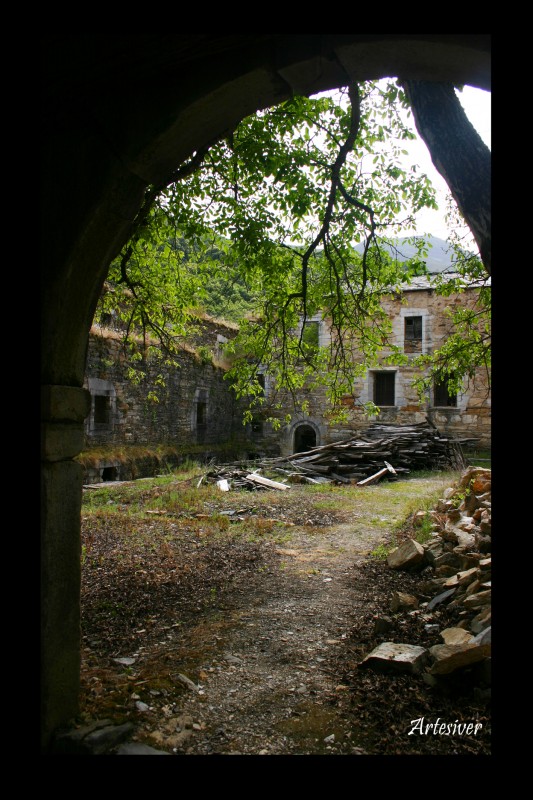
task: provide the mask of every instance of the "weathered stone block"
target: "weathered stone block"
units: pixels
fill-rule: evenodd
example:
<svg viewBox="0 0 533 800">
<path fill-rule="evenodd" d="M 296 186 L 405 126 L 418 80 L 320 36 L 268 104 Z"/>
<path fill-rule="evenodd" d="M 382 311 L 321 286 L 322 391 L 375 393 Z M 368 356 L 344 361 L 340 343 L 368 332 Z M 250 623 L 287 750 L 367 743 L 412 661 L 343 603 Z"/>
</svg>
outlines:
<svg viewBox="0 0 533 800">
<path fill-rule="evenodd" d="M 421 672 L 427 662 L 428 654 L 426 649 L 419 646 L 389 642 L 384 642 L 376 648 L 364 658 L 359 667 L 375 669 L 377 671 L 390 672 L 401 672 L 416 673 Z"/>
<path fill-rule="evenodd" d="M 447 628 L 441 631 L 440 633 L 445 645 L 452 645 L 463 644 L 474 640 L 474 636 L 463 628 L 457 627 L 450 628 Z"/>
<path fill-rule="evenodd" d="M 472 620 L 470 624 L 470 629 L 474 634 L 478 634 L 491 624 L 491 608 L 489 607 L 479 612 Z"/>
<path fill-rule="evenodd" d="M 458 572 L 453 576 L 448 579 L 445 584 L 446 587 L 458 586 L 467 585 L 475 580 L 477 573 L 477 569 L 478 568 L 474 567 L 469 570 Z"/>
<path fill-rule="evenodd" d="M 424 550 L 421 544 L 410 538 L 389 554 L 387 561 L 389 567 L 393 569 L 401 569 L 408 570 L 422 566 L 424 559 Z"/>
<path fill-rule="evenodd" d="M 430 654 L 434 661 L 430 669 L 430 674 L 448 674 L 482 660 L 490 655 L 491 649 L 490 644 L 479 645 L 473 642 L 450 645 L 446 644 L 436 645 L 430 648 Z"/>
<path fill-rule="evenodd" d="M 415 596 L 398 591 L 393 593 L 391 600 L 391 611 L 396 612 L 400 610 L 410 610 L 418 608 L 418 600 Z"/>
<path fill-rule="evenodd" d="M 487 589 L 482 591 L 472 594 L 465 598 L 463 604 L 465 608 L 469 609 L 479 609 L 491 604 L 491 589 Z"/>
<path fill-rule="evenodd" d="M 476 643 L 482 645 L 491 643 L 491 625 L 484 629 L 479 633 L 475 636 L 474 641 Z"/>
<path fill-rule="evenodd" d="M 91 398 L 90 394 L 86 389 L 82 388 L 68 386 L 46 385 L 41 388 L 41 419 L 44 421 L 70 421 L 82 423 L 89 413 L 91 404 Z"/>
<path fill-rule="evenodd" d="M 435 570 L 435 574 L 440 577 L 446 578 L 445 585 L 448 585 L 447 579 L 456 574 L 457 567 L 447 564 L 439 564 Z"/>
</svg>

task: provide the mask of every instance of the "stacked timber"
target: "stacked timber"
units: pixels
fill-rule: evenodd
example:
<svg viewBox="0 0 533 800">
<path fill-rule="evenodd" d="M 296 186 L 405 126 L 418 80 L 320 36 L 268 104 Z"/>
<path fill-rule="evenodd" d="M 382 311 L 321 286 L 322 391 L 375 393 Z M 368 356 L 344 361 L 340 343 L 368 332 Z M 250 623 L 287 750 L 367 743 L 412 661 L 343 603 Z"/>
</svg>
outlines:
<svg viewBox="0 0 533 800">
<path fill-rule="evenodd" d="M 272 467 L 277 471 L 289 474 L 300 473 L 303 478 L 312 478 L 313 482 L 323 482 L 320 478 L 342 483 L 366 483 L 378 473 L 392 479 L 411 471 L 428 470 L 464 469 L 468 466 L 461 447 L 468 439 L 458 440 L 443 436 L 430 422 L 413 425 L 388 425 L 376 423 L 367 428 L 362 435 L 343 441 L 329 444 L 272 461 Z"/>
<path fill-rule="evenodd" d="M 289 456 L 262 460 L 254 472 L 223 467 L 211 471 L 206 477 L 208 481 L 227 481 L 232 488 L 265 488 L 286 489 L 288 483 L 328 483 L 368 485 L 386 476 L 388 480 L 393 480 L 412 471 L 429 470 L 465 469 L 467 464 L 461 445 L 474 439 L 459 440 L 443 436 L 433 424 L 425 422 L 413 425 L 390 425 L 375 423 L 369 426 L 362 435 L 321 446 Z M 283 483 L 259 477 L 260 467 L 282 476 Z M 219 485 L 225 491 L 225 484 Z"/>
</svg>

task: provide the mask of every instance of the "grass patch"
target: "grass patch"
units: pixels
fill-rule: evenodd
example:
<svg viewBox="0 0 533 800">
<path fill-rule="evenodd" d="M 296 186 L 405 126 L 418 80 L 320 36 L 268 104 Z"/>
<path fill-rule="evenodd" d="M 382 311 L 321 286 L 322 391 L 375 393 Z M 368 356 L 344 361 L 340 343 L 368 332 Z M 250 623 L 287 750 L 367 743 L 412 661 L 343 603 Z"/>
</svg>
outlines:
<svg viewBox="0 0 533 800">
<path fill-rule="evenodd" d="M 391 551 L 394 549 L 395 545 L 385 545 L 384 543 L 380 543 L 370 554 L 372 557 L 378 560 L 386 560 Z"/>
<path fill-rule="evenodd" d="M 228 537 L 256 543 L 266 539 L 277 544 L 289 542 L 296 528 L 304 528 L 310 533 L 324 533 L 329 525 L 353 522 L 357 525 L 396 540 L 405 529 L 414 512 L 431 509 L 446 489 L 456 481 L 460 473 L 454 471 L 411 474 L 409 478 L 363 487 L 352 485 L 293 485 L 287 493 L 270 490 L 221 492 L 215 484 L 198 483 L 207 468 L 194 462 L 189 462 L 171 474 L 118 484 L 102 484 L 101 488 L 85 489 L 83 494 L 82 515 L 87 528 L 99 530 L 107 524 L 127 527 L 133 538 L 139 525 L 173 531 L 172 537 L 179 536 L 182 528 L 202 537 Z M 421 527 L 410 533 L 422 543 L 428 539 L 431 531 L 431 520 L 428 514 Z M 377 549 L 377 557 L 384 557 L 384 546 Z M 89 548 L 82 554 L 85 564 L 89 558 Z"/>
<path fill-rule="evenodd" d="M 487 449 L 480 449 L 474 448 L 469 451 L 465 451 L 465 457 L 467 458 L 469 465 L 483 467 L 489 469 L 491 468 L 491 450 Z"/>
<path fill-rule="evenodd" d="M 426 513 L 422 520 L 421 525 L 417 529 L 415 536 L 415 539 L 418 543 L 423 544 L 427 542 L 431 537 L 433 530 L 433 521 L 429 513 Z"/>
</svg>

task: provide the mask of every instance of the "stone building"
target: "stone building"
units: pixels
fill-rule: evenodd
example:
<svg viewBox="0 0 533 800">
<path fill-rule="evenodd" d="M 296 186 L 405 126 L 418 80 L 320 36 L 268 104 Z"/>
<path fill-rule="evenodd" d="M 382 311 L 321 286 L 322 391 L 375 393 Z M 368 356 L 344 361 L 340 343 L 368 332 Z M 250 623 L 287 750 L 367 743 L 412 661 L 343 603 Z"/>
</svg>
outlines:
<svg viewBox="0 0 533 800">
<path fill-rule="evenodd" d="M 418 373 L 412 363 L 418 354 L 432 353 L 442 345 L 452 330 L 447 310 L 475 303 L 478 293 L 477 287 L 468 288 L 462 293 L 446 297 L 436 294 L 429 280 L 421 277 L 384 299 L 383 305 L 392 321 L 393 330 L 392 343 L 408 355 L 409 363 L 402 366 L 379 365 L 366 371 L 366 375 L 358 382 L 354 396 L 345 397 L 346 421 L 341 424 L 332 422 L 328 415 L 324 390 L 305 391 L 308 413 L 294 413 L 290 424 L 275 432 L 267 423 L 261 431 L 265 440 L 272 438 L 278 441 L 282 454 L 288 454 L 353 436 L 375 421 L 387 424 L 415 424 L 430 420 L 443 435 L 455 438 L 471 438 L 476 440 L 476 446 L 483 449 L 491 449 L 491 400 L 488 376 L 480 369 L 458 396 L 450 396 L 445 385 L 434 385 L 423 403 L 411 383 Z M 307 323 L 316 326 L 318 346 L 325 347 L 331 342 L 328 322 L 317 315 Z M 370 420 L 362 406 L 370 400 L 380 407 L 380 414 Z M 266 395 L 273 391 L 266 375 Z M 281 420 L 288 409 L 288 404 L 279 414 Z M 382 362 L 389 351 L 383 350 Z"/>
<path fill-rule="evenodd" d="M 411 383 L 418 372 L 411 363 L 420 353 L 430 353 L 439 348 L 451 331 L 448 308 L 475 302 L 478 293 L 475 287 L 447 298 L 436 294 L 427 278 L 417 278 L 402 290 L 385 298 L 383 304 L 392 322 L 393 342 L 408 355 L 409 363 L 402 366 L 381 365 L 368 370 L 357 386 L 355 395 L 345 398 L 346 421 L 341 424 L 332 422 L 325 402 L 325 390 L 305 391 L 308 413 L 295 413 L 288 402 L 280 409 L 268 412 L 283 419 L 288 412 L 292 414 L 291 423 L 276 429 L 258 414 L 251 425 L 242 425 L 242 409 L 225 377 L 228 365 L 224 358 L 224 344 L 237 334 L 237 325 L 206 317 L 197 332 L 181 350 L 178 368 L 163 367 L 156 357 L 141 365 L 147 377 L 138 385 L 128 378 L 128 364 L 119 333 L 96 327 L 91 330 L 85 384 L 91 394 L 91 409 L 85 423 L 86 446 L 108 445 L 111 450 L 118 445 L 164 445 L 173 447 L 184 456 L 247 457 L 298 452 L 323 444 L 351 437 L 375 421 L 393 424 L 414 424 L 430 420 L 445 435 L 455 438 L 474 438 L 479 448 L 490 449 L 490 393 L 486 376 L 480 371 L 461 394 L 450 396 L 444 386 L 434 386 L 423 404 Z M 85 476 L 92 482 L 128 477 L 120 460 L 111 458 L 100 460 Z M 316 343 L 323 348 L 331 341 L 327 321 L 318 315 L 307 322 L 316 328 Z M 362 407 L 368 400 L 380 407 L 380 414 L 371 420 Z M 270 377 L 264 374 L 264 389 L 267 402 L 275 391 Z M 159 376 L 163 372 L 164 386 L 155 387 Z M 155 388 L 157 400 L 150 399 Z"/>
<path fill-rule="evenodd" d="M 177 457 L 200 455 L 206 457 L 217 451 L 239 454 L 246 451 L 246 438 L 242 423 L 242 412 L 230 387 L 224 379 L 227 369 L 224 354 L 224 344 L 236 334 L 238 328 L 231 323 L 206 317 L 195 335 L 181 347 L 176 366 L 167 366 L 157 351 L 137 364 L 145 376 L 140 382 L 132 381 L 129 371 L 132 364 L 123 346 L 121 333 L 93 325 L 90 335 L 84 385 L 92 395 L 90 412 L 85 421 L 85 451 L 107 449 L 111 457 L 99 459 L 92 467 L 86 467 L 85 481 L 115 480 L 130 477 L 124 461 L 112 455 L 122 448 L 133 453 L 133 447 L 162 445 L 174 450 Z"/>
</svg>

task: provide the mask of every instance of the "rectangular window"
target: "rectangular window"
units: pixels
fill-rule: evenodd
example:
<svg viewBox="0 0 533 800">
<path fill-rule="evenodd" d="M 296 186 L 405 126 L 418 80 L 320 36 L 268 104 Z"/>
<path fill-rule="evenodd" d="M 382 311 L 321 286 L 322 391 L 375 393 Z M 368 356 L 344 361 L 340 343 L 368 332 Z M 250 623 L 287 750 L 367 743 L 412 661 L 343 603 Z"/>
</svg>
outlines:
<svg viewBox="0 0 533 800">
<path fill-rule="evenodd" d="M 196 420 L 197 426 L 205 426 L 207 422 L 207 402 L 197 401 L 197 407 Z"/>
<path fill-rule="evenodd" d="M 404 351 L 407 353 L 422 352 L 422 316 L 414 316 L 412 317 L 405 317 L 404 324 Z"/>
<path fill-rule="evenodd" d="M 109 396 L 101 395 L 93 395 L 94 399 L 94 424 L 109 425 L 111 416 L 111 399 Z"/>
<path fill-rule="evenodd" d="M 435 380 L 434 385 L 434 405 L 440 407 L 457 407 L 457 395 L 450 393 L 446 381 L 441 381 Z"/>
<path fill-rule="evenodd" d="M 202 444 L 205 442 L 207 430 L 207 402 L 200 400 L 198 400 L 196 404 L 196 433 L 197 443 Z"/>
<path fill-rule="evenodd" d="M 395 406 L 395 372 L 388 371 L 386 372 L 374 372 L 373 375 L 373 402 L 378 406 Z"/>
</svg>

